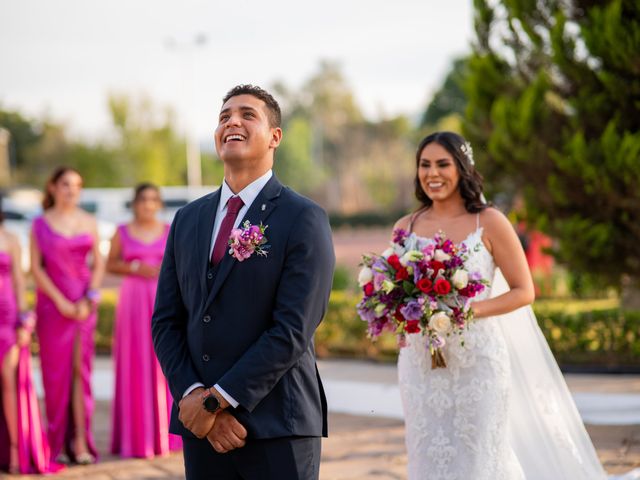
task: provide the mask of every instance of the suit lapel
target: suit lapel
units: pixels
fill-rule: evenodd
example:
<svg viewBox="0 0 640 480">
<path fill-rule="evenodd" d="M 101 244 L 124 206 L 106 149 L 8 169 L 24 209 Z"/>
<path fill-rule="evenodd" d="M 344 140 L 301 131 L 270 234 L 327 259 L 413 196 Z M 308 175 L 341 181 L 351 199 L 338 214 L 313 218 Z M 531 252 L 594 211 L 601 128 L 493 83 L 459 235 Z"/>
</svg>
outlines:
<svg viewBox="0 0 640 480">
<path fill-rule="evenodd" d="M 275 199 L 280 195 L 282 186 L 274 175 L 269 181 L 258 195 L 239 224 L 241 227 L 247 220 L 253 225 L 266 224 L 266 220 L 276 207 Z M 211 289 L 208 295 L 207 301 L 205 305 L 205 310 L 208 308 L 231 271 L 238 261 L 226 252 L 220 263 Z M 267 229 L 266 237 L 269 237 Z"/>
<path fill-rule="evenodd" d="M 202 293 L 202 297 L 206 298 L 208 294 L 207 290 L 206 275 L 210 263 L 209 252 L 210 248 L 214 222 L 221 194 L 221 189 L 216 190 L 218 191 L 213 192 L 207 200 L 201 205 L 197 216 L 198 220 L 196 232 L 196 250 L 197 270 L 200 280 L 200 285 Z"/>
</svg>

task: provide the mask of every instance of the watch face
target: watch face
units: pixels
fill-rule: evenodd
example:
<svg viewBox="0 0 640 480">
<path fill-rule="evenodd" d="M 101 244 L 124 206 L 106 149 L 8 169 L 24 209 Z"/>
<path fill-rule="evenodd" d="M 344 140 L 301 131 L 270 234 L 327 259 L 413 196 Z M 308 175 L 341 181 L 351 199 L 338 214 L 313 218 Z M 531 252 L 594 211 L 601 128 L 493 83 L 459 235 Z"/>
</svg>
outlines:
<svg viewBox="0 0 640 480">
<path fill-rule="evenodd" d="M 217 411 L 218 410 L 220 405 L 218 400 L 215 396 L 211 395 L 207 397 L 206 397 L 203 402 L 204 408 L 208 411 L 213 413 Z"/>
</svg>

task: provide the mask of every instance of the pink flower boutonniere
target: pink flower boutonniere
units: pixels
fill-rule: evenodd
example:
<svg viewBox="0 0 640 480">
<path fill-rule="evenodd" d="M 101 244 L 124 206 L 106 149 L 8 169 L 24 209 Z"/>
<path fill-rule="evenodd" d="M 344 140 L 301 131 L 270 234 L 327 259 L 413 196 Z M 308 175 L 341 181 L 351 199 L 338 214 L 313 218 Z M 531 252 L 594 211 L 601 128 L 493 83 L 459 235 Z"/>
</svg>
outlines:
<svg viewBox="0 0 640 480">
<path fill-rule="evenodd" d="M 259 226 L 253 225 L 248 220 L 239 228 L 233 229 L 228 242 L 230 247 L 229 254 L 241 262 L 249 258 L 254 253 L 266 257 L 268 248 L 267 239 L 264 234 L 268 226 L 260 224 Z"/>
</svg>

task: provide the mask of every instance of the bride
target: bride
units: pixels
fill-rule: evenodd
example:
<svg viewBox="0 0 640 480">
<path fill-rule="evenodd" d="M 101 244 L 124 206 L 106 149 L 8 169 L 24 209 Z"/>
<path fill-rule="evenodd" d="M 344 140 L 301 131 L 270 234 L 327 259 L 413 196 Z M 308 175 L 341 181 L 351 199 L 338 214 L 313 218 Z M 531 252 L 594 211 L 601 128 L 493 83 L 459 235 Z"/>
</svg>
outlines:
<svg viewBox="0 0 640 480">
<path fill-rule="evenodd" d="M 443 350 L 447 368 L 431 369 L 431 356 L 421 335 L 408 335 L 406 347 L 401 349 L 398 364 L 399 383 L 405 417 L 408 458 L 408 479 L 413 480 L 599 480 L 607 478 L 561 374 L 529 306 L 534 299 L 534 289 L 525 256 L 514 229 L 503 214 L 483 201 L 482 178 L 474 168 L 471 147 L 461 136 L 450 132 L 438 132 L 424 138 L 417 149 L 416 196 L 423 206 L 394 225 L 410 233 L 408 240 L 418 248 L 425 246 L 439 230 L 457 244 L 464 243 L 469 251 L 466 269 L 492 281 L 491 286 L 474 299 L 473 308 L 475 318 L 464 334 L 464 345 L 457 339 L 449 339 Z"/>
</svg>

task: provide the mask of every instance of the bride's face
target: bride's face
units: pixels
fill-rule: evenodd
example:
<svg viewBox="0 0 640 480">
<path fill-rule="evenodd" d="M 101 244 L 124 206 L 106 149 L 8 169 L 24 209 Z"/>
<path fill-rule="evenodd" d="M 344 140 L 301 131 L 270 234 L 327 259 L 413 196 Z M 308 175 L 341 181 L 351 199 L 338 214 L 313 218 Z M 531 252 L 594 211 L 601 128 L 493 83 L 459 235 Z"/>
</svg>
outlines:
<svg viewBox="0 0 640 480">
<path fill-rule="evenodd" d="M 460 176 L 457 166 L 453 157 L 446 149 L 436 142 L 432 142 L 425 146 L 420 155 L 420 159 L 418 167 L 418 176 L 422 189 L 433 202 L 445 200 L 458 193 L 458 187 Z"/>
</svg>

